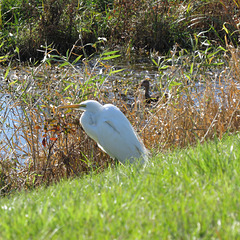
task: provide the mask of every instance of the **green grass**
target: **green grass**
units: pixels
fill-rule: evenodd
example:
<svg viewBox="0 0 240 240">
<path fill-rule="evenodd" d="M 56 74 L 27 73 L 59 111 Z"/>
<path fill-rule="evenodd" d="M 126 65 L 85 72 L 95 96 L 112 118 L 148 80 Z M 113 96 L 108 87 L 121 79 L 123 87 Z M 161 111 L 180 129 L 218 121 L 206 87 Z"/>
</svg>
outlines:
<svg viewBox="0 0 240 240">
<path fill-rule="evenodd" d="M 82 179 L 78 179 L 63 181 L 56 185 L 47 188 L 43 188 L 27 193 L 23 192 L 0 199 L 0 239 L 240 239 L 240 217 L 239 213 L 240 205 L 240 134 L 230 137 L 226 137 L 220 141 L 215 141 L 184 150 L 177 150 L 171 153 L 161 154 L 153 159 L 151 163 L 143 170 L 137 170 L 133 168 L 121 166 L 114 169 L 108 169 L 102 174 L 87 176 Z"/>
</svg>

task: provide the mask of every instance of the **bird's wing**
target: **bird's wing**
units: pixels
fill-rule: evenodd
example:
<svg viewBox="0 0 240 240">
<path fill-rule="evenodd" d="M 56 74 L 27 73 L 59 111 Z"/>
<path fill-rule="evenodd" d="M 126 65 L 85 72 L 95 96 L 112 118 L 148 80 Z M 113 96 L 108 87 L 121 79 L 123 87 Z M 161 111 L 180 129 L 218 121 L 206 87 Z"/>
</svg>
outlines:
<svg viewBox="0 0 240 240">
<path fill-rule="evenodd" d="M 98 143 L 103 150 L 108 153 L 111 157 L 116 158 L 120 161 L 124 162 L 128 159 L 130 160 L 134 158 L 139 158 L 147 151 L 143 145 L 139 140 L 135 132 L 130 123 L 123 113 L 119 109 L 112 105 L 107 106 L 102 113 L 102 117 L 98 120 Z"/>
</svg>

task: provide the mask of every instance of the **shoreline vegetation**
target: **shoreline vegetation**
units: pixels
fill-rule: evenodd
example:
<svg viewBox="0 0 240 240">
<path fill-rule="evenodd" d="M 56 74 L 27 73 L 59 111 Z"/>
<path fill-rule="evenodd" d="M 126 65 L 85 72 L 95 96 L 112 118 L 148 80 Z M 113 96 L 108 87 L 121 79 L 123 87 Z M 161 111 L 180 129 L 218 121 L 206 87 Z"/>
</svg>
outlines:
<svg viewBox="0 0 240 240">
<path fill-rule="evenodd" d="M 59 0 L 31 1 L 7 0 L 1 2 L 0 21 L 1 37 L 0 60 L 0 74 L 2 81 L 1 117 L 0 170 L 0 197 L 23 189 L 30 190 L 43 185 L 47 186 L 62 179 L 102 172 L 114 163 L 107 155 L 100 150 L 92 140 L 88 138 L 79 125 L 79 115 L 75 112 L 60 112 L 56 110 L 59 105 L 71 103 L 78 103 L 87 99 L 94 99 L 104 103 L 112 103 L 119 107 L 131 122 L 143 140 L 146 147 L 154 153 L 164 152 L 196 145 L 212 139 L 221 139 L 227 135 L 233 135 L 239 132 L 240 124 L 240 73 L 239 30 L 240 24 L 239 1 L 109 1 L 69 1 Z M 147 56 L 159 76 L 155 79 L 148 79 L 153 87 L 152 91 L 170 95 L 167 100 L 162 96 L 156 104 L 146 104 L 141 96 L 140 84 L 142 79 L 123 80 L 124 69 L 113 67 L 114 63 L 127 59 L 128 63 L 134 62 L 134 54 Z"/>
<path fill-rule="evenodd" d="M 167 0 L 159 1 L 97 0 L 93 1 L 85 0 L 81 1 L 77 0 L 41 0 L 33 1 L 7 0 L 1 2 L 0 17 L 1 41 L 0 53 L 2 62 L 16 58 L 20 61 L 29 60 L 43 60 L 47 46 L 56 49 L 63 56 L 75 44 L 74 54 L 82 54 L 84 48 L 87 53 L 92 53 L 100 50 L 103 45 L 99 38 L 107 39 L 108 47 L 114 49 L 120 45 L 125 53 L 130 54 L 132 49 L 146 51 L 153 49 L 163 54 L 170 52 L 175 44 L 179 45 L 183 49 L 194 50 L 195 47 L 201 47 L 201 43 L 196 46 L 193 44 L 194 38 L 199 37 L 213 41 L 215 45 L 226 47 L 226 41 L 236 47 L 239 42 L 239 1 L 220 0 L 214 1 L 203 0 L 193 1 L 175 1 Z"/>
</svg>

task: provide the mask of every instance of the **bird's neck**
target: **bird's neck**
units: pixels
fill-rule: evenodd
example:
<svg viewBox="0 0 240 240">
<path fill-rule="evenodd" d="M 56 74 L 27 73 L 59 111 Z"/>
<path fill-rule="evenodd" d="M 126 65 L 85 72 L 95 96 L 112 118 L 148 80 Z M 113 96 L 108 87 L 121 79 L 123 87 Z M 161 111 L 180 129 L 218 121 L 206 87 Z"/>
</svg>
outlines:
<svg viewBox="0 0 240 240">
<path fill-rule="evenodd" d="M 150 98 L 150 96 L 149 91 L 146 91 L 145 94 L 145 98 Z"/>
</svg>

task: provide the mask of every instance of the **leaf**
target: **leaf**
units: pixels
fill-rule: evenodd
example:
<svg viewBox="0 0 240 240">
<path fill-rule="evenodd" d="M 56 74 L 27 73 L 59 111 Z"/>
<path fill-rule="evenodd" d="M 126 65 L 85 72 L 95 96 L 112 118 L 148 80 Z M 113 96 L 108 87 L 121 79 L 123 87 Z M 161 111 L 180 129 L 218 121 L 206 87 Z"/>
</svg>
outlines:
<svg viewBox="0 0 240 240">
<path fill-rule="evenodd" d="M 6 79 L 8 75 L 10 70 L 10 66 L 9 65 L 5 73 L 4 78 L 5 79 Z"/>
<path fill-rule="evenodd" d="M 50 138 L 51 141 L 56 141 L 58 139 L 55 137 Z"/>
<path fill-rule="evenodd" d="M 68 60 L 69 54 L 69 48 L 66 53 L 66 57 Z"/>
<path fill-rule="evenodd" d="M 229 32 L 225 25 L 227 23 L 224 23 L 223 26 L 223 28 L 228 35 Z"/>
<path fill-rule="evenodd" d="M 72 63 L 73 65 L 77 63 L 80 59 L 82 56 L 83 55 L 79 55 Z"/>
<path fill-rule="evenodd" d="M 187 74 L 185 74 L 186 77 L 190 80 L 191 80 L 191 77 Z"/>
<path fill-rule="evenodd" d="M 114 56 L 110 56 L 102 58 L 101 60 L 108 60 L 120 57 L 122 55 L 112 55 Z"/>
<path fill-rule="evenodd" d="M 66 66 L 70 64 L 69 62 L 65 62 L 59 65 L 60 68 Z"/>
<path fill-rule="evenodd" d="M 218 48 L 226 52 L 227 50 L 221 46 L 218 47 Z"/>
<path fill-rule="evenodd" d="M 42 143 L 43 146 L 46 147 L 46 138 L 43 138 Z"/>
<path fill-rule="evenodd" d="M 17 46 L 16 48 L 17 49 L 13 50 L 19 54 L 19 48 Z"/>
<path fill-rule="evenodd" d="M 7 60 L 5 59 L 8 58 L 8 55 L 4 55 L 6 56 L 0 56 L 0 60 L 3 61 Z"/>
<path fill-rule="evenodd" d="M 0 43 L 0 48 L 4 45 L 5 41 L 2 41 L 1 45 Z"/>
<path fill-rule="evenodd" d="M 18 82 L 18 79 L 14 81 L 10 83 L 9 82 L 9 86 L 13 85 Z"/>
<path fill-rule="evenodd" d="M 223 50 L 221 49 L 218 50 L 218 51 L 208 54 L 207 57 L 210 58 L 219 52 Z"/>
<path fill-rule="evenodd" d="M 76 83 L 72 83 L 68 85 L 63 91 L 65 91 L 73 85 Z"/>
<path fill-rule="evenodd" d="M 221 62 L 217 63 L 212 63 L 211 66 L 219 66 L 224 64 L 224 62 Z"/>
<path fill-rule="evenodd" d="M 192 62 L 190 69 L 190 73 L 192 76 L 193 70 L 194 62 L 193 64 Z"/>
<path fill-rule="evenodd" d="M 114 74 L 122 71 L 126 69 L 120 69 L 118 70 L 110 71 L 110 74 Z"/>
<path fill-rule="evenodd" d="M 172 87 L 181 85 L 183 84 L 178 82 L 172 81 L 169 85 L 169 89 L 173 88 Z"/>
<path fill-rule="evenodd" d="M 151 59 L 153 63 L 157 66 L 158 66 L 158 64 L 153 58 Z"/>
<path fill-rule="evenodd" d="M 164 70 L 170 67 L 171 66 L 165 65 L 161 67 L 159 67 L 159 70 Z"/>
<path fill-rule="evenodd" d="M 112 51 L 103 53 L 102 55 L 109 55 L 114 54 L 120 51 L 118 50 L 114 51 Z"/>
</svg>

